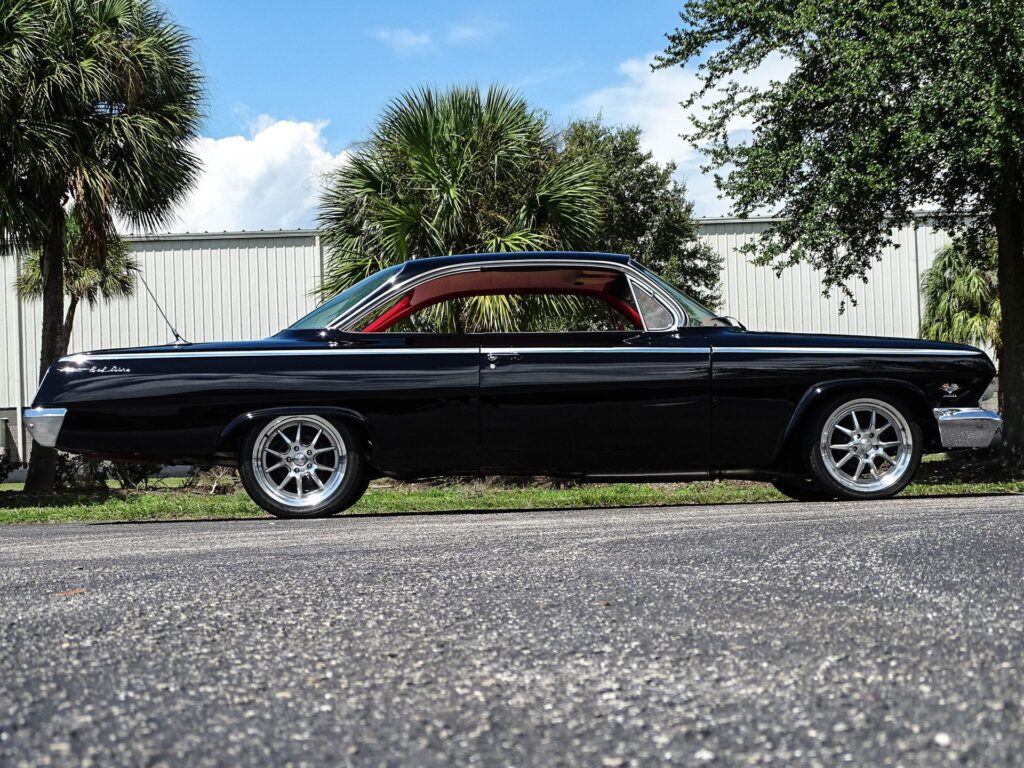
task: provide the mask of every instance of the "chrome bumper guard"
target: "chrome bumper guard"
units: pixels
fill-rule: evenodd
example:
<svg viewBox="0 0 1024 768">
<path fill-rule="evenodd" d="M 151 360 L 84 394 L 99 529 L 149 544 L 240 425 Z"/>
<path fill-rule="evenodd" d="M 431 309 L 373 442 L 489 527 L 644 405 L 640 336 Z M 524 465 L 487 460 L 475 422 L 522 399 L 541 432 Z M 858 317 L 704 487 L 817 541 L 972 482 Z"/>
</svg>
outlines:
<svg viewBox="0 0 1024 768">
<path fill-rule="evenodd" d="M 935 408 L 933 412 L 938 423 L 941 445 L 946 448 L 971 448 L 980 449 L 996 445 L 1001 441 L 1003 420 L 999 414 L 993 411 L 976 408 Z"/>
<path fill-rule="evenodd" d="M 34 440 L 42 446 L 55 447 L 67 410 L 60 408 L 29 408 L 24 410 L 24 422 Z"/>
</svg>

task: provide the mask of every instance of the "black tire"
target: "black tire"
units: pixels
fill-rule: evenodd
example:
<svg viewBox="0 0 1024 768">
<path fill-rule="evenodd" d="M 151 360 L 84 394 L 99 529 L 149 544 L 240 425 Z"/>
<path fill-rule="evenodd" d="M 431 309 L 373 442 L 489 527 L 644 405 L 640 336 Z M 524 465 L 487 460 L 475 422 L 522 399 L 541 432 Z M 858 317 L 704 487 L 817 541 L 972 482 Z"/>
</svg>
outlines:
<svg viewBox="0 0 1024 768">
<path fill-rule="evenodd" d="M 804 502 L 818 502 L 835 500 L 836 495 L 823 488 L 810 478 L 802 479 L 780 479 L 772 481 L 772 485 L 781 493 L 794 500 Z"/>
<path fill-rule="evenodd" d="M 849 392 L 831 397 L 817 409 L 805 434 L 803 449 L 813 483 L 834 498 L 853 500 L 883 499 L 895 496 L 911 482 L 919 467 L 923 451 L 923 435 L 914 412 L 902 398 L 886 393 L 872 393 L 856 396 Z M 861 472 L 861 460 L 864 473 L 870 473 L 872 464 L 879 476 L 861 477 L 866 485 L 857 488 L 858 480 L 849 478 L 850 471 L 836 465 L 845 459 L 852 466 L 851 459 L 858 462 L 854 471 Z M 855 429 L 847 438 L 853 448 L 834 451 L 828 449 L 839 430 Z M 901 441 L 900 447 L 894 449 L 894 460 L 877 452 L 886 442 Z M 863 408 L 856 420 L 835 422 L 836 415 L 845 410 L 857 410 Z M 866 420 L 874 410 L 880 425 L 889 420 L 890 426 L 873 432 Z M 860 421 L 866 421 L 861 426 L 853 428 Z M 822 435 L 827 428 L 831 436 Z"/>
<path fill-rule="evenodd" d="M 362 444 L 351 428 L 339 421 L 330 421 L 319 416 L 310 414 L 289 416 L 262 422 L 251 429 L 242 442 L 239 454 L 239 471 L 243 486 L 254 502 L 269 513 L 280 518 L 299 519 L 320 518 L 336 515 L 356 503 L 366 490 L 369 480 L 369 474 Z M 344 449 L 345 464 L 340 472 L 342 476 L 335 487 L 313 503 L 290 503 L 269 493 L 261 481 L 261 473 L 264 481 L 271 475 L 259 466 L 257 441 L 263 441 L 262 435 L 267 428 L 284 418 L 299 420 L 309 420 L 311 427 L 327 424 L 335 439 L 341 439 Z M 292 488 L 298 490 L 296 482 L 312 488 L 312 480 L 291 479 Z M 274 480 L 287 475 L 290 470 L 286 468 Z"/>
</svg>

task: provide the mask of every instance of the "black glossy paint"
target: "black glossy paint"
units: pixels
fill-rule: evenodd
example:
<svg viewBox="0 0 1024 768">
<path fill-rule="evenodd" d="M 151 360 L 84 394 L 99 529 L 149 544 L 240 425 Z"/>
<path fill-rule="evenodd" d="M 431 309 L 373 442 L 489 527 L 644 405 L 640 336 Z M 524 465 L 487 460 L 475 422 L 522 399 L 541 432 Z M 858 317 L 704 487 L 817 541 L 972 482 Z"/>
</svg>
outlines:
<svg viewBox="0 0 1024 768">
<path fill-rule="evenodd" d="M 261 414 L 284 408 L 349 418 L 367 438 L 371 463 L 382 473 L 402 477 L 496 472 L 637 477 L 730 473 L 758 477 L 785 474 L 789 465 L 786 437 L 814 403 L 838 387 L 860 394 L 876 390 L 897 393 L 917 410 L 927 439 L 935 440 L 931 408 L 943 405 L 976 405 L 995 372 L 989 358 L 969 347 L 914 340 L 750 332 L 728 327 L 691 327 L 671 333 L 615 333 L 450 335 L 287 331 L 262 341 L 158 347 L 90 353 L 111 359 L 67 359 L 51 367 L 32 405 L 68 409 L 58 448 L 100 456 L 167 462 L 232 463 L 236 442 Z M 956 397 L 947 397 L 939 386 L 950 381 L 961 386 Z M 964 356 L 935 356 L 934 351 L 968 352 Z M 491 361 L 483 349 L 506 353 Z"/>
</svg>

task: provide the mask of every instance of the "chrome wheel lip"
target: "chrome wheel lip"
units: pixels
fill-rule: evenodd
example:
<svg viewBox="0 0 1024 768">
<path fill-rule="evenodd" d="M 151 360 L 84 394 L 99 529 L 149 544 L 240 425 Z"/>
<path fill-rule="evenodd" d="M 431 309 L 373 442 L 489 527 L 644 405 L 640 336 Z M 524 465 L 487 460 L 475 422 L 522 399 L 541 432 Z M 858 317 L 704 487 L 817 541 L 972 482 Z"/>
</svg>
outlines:
<svg viewBox="0 0 1024 768">
<path fill-rule="evenodd" d="M 913 434 L 905 417 L 893 406 L 883 401 L 870 398 L 862 398 L 844 403 L 833 411 L 827 419 L 820 435 L 819 448 L 824 467 L 832 479 L 847 489 L 863 493 L 874 493 L 889 489 L 904 479 L 911 465 L 914 449 Z M 889 423 L 881 429 L 871 429 L 868 421 L 863 430 L 846 434 L 862 416 L 868 420 L 882 418 Z M 854 458 L 857 462 L 858 478 L 843 470 Z M 889 466 L 879 473 L 875 462 L 880 455 Z M 837 439 L 847 439 L 850 449 L 836 449 Z M 842 423 L 850 418 L 855 413 L 858 420 Z M 876 474 L 871 475 L 870 464 L 875 464 Z"/>
<path fill-rule="evenodd" d="M 288 415 L 276 418 L 263 427 L 254 442 L 250 460 L 254 478 L 261 490 L 276 502 L 293 509 L 306 509 L 319 506 L 335 494 L 345 478 L 348 462 L 345 442 L 337 428 L 326 419 L 315 415 Z M 321 465 L 313 457 L 331 452 L 336 456 L 334 466 Z M 300 456 L 314 467 L 310 469 L 294 458 Z"/>
</svg>

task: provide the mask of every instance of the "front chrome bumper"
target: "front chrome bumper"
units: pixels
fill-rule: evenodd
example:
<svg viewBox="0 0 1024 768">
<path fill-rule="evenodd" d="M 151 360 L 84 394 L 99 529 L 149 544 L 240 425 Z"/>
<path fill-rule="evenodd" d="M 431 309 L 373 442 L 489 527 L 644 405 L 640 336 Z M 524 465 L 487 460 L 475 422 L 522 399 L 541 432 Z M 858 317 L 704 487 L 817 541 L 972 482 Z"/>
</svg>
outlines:
<svg viewBox="0 0 1024 768">
<path fill-rule="evenodd" d="M 933 412 L 938 423 L 941 445 L 946 448 L 987 448 L 1001 442 L 1003 420 L 999 414 L 993 411 L 977 408 L 935 408 Z"/>
<path fill-rule="evenodd" d="M 42 446 L 55 447 L 67 410 L 60 408 L 29 408 L 24 410 L 24 422 L 34 440 Z"/>
</svg>

